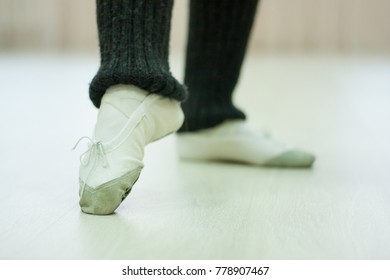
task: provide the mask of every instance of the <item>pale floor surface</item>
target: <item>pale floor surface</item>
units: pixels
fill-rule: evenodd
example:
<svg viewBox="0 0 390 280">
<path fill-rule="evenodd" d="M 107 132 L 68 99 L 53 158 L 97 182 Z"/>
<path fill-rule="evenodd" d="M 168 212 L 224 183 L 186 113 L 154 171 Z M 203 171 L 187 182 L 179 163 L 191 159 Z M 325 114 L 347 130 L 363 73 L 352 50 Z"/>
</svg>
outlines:
<svg viewBox="0 0 390 280">
<path fill-rule="evenodd" d="M 146 152 L 145 167 L 140 179 L 127 199 L 112 216 L 92 216 L 81 213 L 78 204 L 78 174 L 79 157 L 85 146 L 74 152 L 69 151 L 80 136 L 91 134 L 97 112 L 87 98 L 88 82 L 97 69 L 98 59 L 94 57 L 74 56 L 0 55 L 0 57 L 0 72 L 2 93 L 0 123 L 2 130 L 1 140 L 0 253 L 0 259 L 390 259 L 390 253 L 390 56 L 368 57 L 266 55 L 249 57 L 246 61 L 236 95 L 237 103 L 247 111 L 250 124 L 268 127 L 278 138 L 294 143 L 316 153 L 318 160 L 312 169 L 276 169 L 217 163 L 186 162 L 178 160 L 175 148 L 175 137 L 171 136 L 149 146 Z M 173 73 L 181 73 L 182 65 L 174 58 Z"/>
</svg>

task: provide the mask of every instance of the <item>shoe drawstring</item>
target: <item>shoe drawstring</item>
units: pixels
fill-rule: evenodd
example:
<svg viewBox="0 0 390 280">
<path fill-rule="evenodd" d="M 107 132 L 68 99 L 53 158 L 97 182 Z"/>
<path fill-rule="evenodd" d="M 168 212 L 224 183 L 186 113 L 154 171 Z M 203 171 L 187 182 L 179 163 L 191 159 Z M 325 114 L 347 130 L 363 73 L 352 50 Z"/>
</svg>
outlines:
<svg viewBox="0 0 390 280">
<path fill-rule="evenodd" d="M 80 142 L 85 139 L 89 140 L 89 142 L 88 146 L 89 146 L 88 150 L 81 154 L 80 158 L 80 162 L 83 166 L 87 166 L 90 162 L 90 161 L 93 156 L 94 161 L 93 165 L 88 173 L 86 178 L 85 179 L 81 188 L 81 194 L 80 192 L 81 197 L 83 195 L 86 184 L 86 183 L 96 168 L 99 160 L 100 158 L 102 161 L 102 165 L 105 169 L 108 165 L 107 157 L 102 142 L 98 141 L 96 142 L 94 141 L 90 138 L 86 136 L 82 136 L 76 143 L 72 149 L 72 151 L 76 149 Z M 84 159 L 87 158 L 86 160 Z"/>
<path fill-rule="evenodd" d="M 98 159 L 102 159 L 102 165 L 105 169 L 108 165 L 107 157 L 105 152 L 104 147 L 101 141 L 97 141 L 97 142 L 94 141 L 90 138 L 86 136 L 82 136 L 76 143 L 72 149 L 73 150 L 75 150 L 81 141 L 85 139 L 89 140 L 89 142 L 88 146 L 89 146 L 88 150 L 81 154 L 80 159 L 80 163 L 85 166 L 88 165 L 92 156 L 96 156 Z M 87 158 L 86 160 L 84 159 Z"/>
</svg>

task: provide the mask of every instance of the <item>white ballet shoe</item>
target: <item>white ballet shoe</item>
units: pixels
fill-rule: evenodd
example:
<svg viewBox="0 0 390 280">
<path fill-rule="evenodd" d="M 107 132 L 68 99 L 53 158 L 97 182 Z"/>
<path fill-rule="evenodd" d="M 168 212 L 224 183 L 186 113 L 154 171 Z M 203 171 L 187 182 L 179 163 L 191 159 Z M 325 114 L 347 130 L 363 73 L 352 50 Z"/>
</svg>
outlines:
<svg viewBox="0 0 390 280">
<path fill-rule="evenodd" d="M 144 148 L 147 144 L 176 131 L 182 124 L 184 117 L 178 101 L 170 99 L 154 94 L 150 94 L 136 87 L 128 85 L 118 85 L 109 88 L 103 97 L 93 138 L 82 137 L 75 146 L 83 139 L 89 139 L 89 148 L 81 157 L 81 162 L 79 175 L 80 187 L 80 207 L 83 212 L 91 214 L 105 215 L 113 213 L 126 197 L 137 180 L 143 167 Z"/>
<path fill-rule="evenodd" d="M 218 161 L 230 161 L 256 165 L 279 167 L 310 167 L 315 160 L 314 155 L 299 149 L 291 145 L 283 143 L 271 138 L 269 134 L 261 130 L 253 130 L 242 120 L 229 120 L 215 127 L 194 132 L 177 133 L 177 143 L 179 156 L 184 159 Z"/>
</svg>

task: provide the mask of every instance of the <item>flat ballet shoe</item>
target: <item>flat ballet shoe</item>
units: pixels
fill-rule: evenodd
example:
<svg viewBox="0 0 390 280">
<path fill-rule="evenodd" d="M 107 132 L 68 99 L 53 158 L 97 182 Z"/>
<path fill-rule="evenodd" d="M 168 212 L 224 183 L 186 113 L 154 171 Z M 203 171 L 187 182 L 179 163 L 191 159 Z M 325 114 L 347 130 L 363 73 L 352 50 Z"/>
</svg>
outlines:
<svg viewBox="0 0 390 280">
<path fill-rule="evenodd" d="M 315 160 L 315 156 L 292 145 L 283 143 L 271 137 L 267 132 L 250 128 L 243 120 L 230 120 L 214 127 L 193 132 L 185 132 L 177 134 L 177 147 L 180 158 L 190 160 L 229 161 L 262 166 L 275 167 L 311 167 Z"/>
</svg>

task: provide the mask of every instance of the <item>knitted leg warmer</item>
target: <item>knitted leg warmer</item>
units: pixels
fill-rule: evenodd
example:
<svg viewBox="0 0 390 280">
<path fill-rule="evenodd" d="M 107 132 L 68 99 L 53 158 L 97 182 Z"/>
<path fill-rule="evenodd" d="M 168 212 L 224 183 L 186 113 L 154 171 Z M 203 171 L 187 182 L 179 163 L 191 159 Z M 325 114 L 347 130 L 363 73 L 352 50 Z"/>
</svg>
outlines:
<svg viewBox="0 0 390 280">
<path fill-rule="evenodd" d="M 101 65 L 98 72 L 90 84 L 90 98 L 96 107 L 100 107 L 102 97 L 109 87 L 118 84 L 127 84 L 136 86 L 150 93 L 154 93 L 181 101 L 186 98 L 186 90 L 171 74 L 169 69 L 168 58 L 170 23 L 173 0 L 97 0 L 97 21 L 100 45 Z"/>
<path fill-rule="evenodd" d="M 185 75 L 185 83 L 189 90 L 191 96 L 181 105 L 187 119 L 179 132 L 198 130 L 215 126 L 228 119 L 245 119 L 245 114 L 235 107 L 232 102 L 232 94 L 238 79 L 248 40 L 257 7 L 257 0 L 190 0 L 190 16 Z"/>
</svg>

